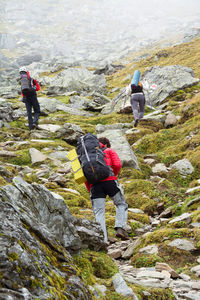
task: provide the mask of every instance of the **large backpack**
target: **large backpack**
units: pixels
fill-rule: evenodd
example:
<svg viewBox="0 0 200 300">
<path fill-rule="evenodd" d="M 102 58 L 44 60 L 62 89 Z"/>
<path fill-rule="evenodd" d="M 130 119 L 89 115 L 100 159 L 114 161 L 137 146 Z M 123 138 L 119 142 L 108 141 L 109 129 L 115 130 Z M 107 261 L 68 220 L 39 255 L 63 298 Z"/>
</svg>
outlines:
<svg viewBox="0 0 200 300">
<path fill-rule="evenodd" d="M 112 173 L 112 171 L 109 166 L 107 166 L 105 161 L 104 158 L 105 155 L 102 150 L 99 142 L 96 136 L 90 133 L 88 133 L 78 139 L 76 151 L 79 156 L 79 160 L 83 170 L 83 172 L 88 182 L 88 183 L 93 184 L 97 183 L 106 178 Z"/>
<path fill-rule="evenodd" d="M 135 84 L 131 84 L 131 93 L 133 94 L 134 93 L 138 93 L 143 92 L 143 88 L 141 83 L 139 81 L 137 87 Z"/>
<path fill-rule="evenodd" d="M 28 73 L 22 73 L 20 76 L 21 90 L 23 95 L 25 96 L 29 96 L 33 95 L 35 91 L 32 86 L 31 78 L 26 74 Z"/>
</svg>

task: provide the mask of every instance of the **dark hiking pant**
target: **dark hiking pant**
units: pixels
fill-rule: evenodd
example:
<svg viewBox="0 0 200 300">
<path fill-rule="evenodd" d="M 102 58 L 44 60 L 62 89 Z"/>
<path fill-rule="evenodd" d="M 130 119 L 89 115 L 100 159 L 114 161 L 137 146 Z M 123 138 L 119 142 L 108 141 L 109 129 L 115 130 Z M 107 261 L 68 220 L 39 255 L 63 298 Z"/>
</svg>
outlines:
<svg viewBox="0 0 200 300">
<path fill-rule="evenodd" d="M 108 181 L 100 182 L 92 186 L 90 193 L 95 220 L 99 223 L 103 231 L 104 235 L 104 241 L 106 242 L 108 241 L 107 237 L 107 233 L 105 219 L 105 206 L 106 196 L 108 195 L 113 201 L 115 206 L 116 206 L 115 229 L 119 228 L 120 227 L 124 229 L 126 229 L 128 210 L 128 205 L 127 205 L 123 190 L 121 186 L 119 186 L 118 182 L 114 180 L 110 180 L 112 181 Z"/>
<path fill-rule="evenodd" d="M 131 95 L 131 104 L 133 112 L 134 118 L 135 120 L 142 119 L 144 115 L 145 105 L 145 97 L 143 93 L 135 93 Z"/>
<path fill-rule="evenodd" d="M 38 121 L 40 114 L 40 106 L 36 95 L 34 95 L 32 96 L 27 97 L 22 101 L 25 103 L 27 112 L 29 127 L 30 130 L 34 129 L 33 128 L 33 124 L 38 125 Z M 34 115 L 34 119 L 32 116 L 32 109 L 33 107 Z"/>
</svg>

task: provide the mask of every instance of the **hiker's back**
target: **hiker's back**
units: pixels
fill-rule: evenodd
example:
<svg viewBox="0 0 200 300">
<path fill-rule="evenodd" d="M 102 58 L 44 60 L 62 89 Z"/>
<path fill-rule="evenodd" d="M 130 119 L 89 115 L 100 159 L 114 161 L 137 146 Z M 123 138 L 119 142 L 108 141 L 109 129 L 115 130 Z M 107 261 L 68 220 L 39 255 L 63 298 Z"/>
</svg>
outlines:
<svg viewBox="0 0 200 300">
<path fill-rule="evenodd" d="M 104 159 L 104 154 L 100 146 L 100 144 L 96 136 L 90 133 L 88 133 L 78 139 L 76 151 L 79 156 L 79 160 L 81 164 L 84 174 L 87 180 L 90 184 L 94 184 L 97 183 L 106 178 L 110 175 L 110 168 L 106 163 Z"/>
<path fill-rule="evenodd" d="M 28 75 L 26 72 L 21 72 L 20 77 L 21 90 L 23 95 L 25 96 L 29 96 L 34 95 L 35 91 L 32 86 L 32 84 L 31 80 L 32 80 Z"/>
</svg>

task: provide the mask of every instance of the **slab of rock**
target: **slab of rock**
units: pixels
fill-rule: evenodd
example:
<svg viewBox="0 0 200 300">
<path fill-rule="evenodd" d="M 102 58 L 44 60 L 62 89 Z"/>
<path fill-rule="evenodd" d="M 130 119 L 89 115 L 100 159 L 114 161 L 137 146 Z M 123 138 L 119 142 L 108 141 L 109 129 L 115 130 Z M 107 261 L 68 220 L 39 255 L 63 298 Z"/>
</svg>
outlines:
<svg viewBox="0 0 200 300">
<path fill-rule="evenodd" d="M 154 245 L 150 245 L 140 249 L 139 251 L 140 253 L 153 254 L 158 254 L 158 246 L 153 244 Z"/>
<path fill-rule="evenodd" d="M 116 259 L 120 257 L 121 257 L 122 253 L 122 250 L 120 249 L 112 249 L 114 250 L 110 249 L 107 254 L 112 258 Z"/>
<path fill-rule="evenodd" d="M 196 192 L 200 190 L 200 186 L 195 187 L 191 188 L 186 191 L 186 194 L 192 194 L 190 193 Z M 192 201 L 192 200 L 191 199 L 191 201 Z"/>
<path fill-rule="evenodd" d="M 181 215 L 177 217 L 176 217 L 169 221 L 169 224 L 171 224 L 182 221 L 187 223 L 188 225 L 191 221 L 191 214 L 189 213 L 185 213 Z"/>
<path fill-rule="evenodd" d="M 167 246 L 176 247 L 178 249 L 184 250 L 187 251 L 192 251 L 196 249 L 192 241 L 190 241 L 186 239 L 176 239 L 171 242 L 167 244 L 169 245 Z"/>
<path fill-rule="evenodd" d="M 29 151 L 31 157 L 31 161 L 33 165 L 34 164 L 36 163 L 45 161 L 47 158 L 47 156 L 42 153 L 38 150 L 34 148 L 30 148 Z"/>
<path fill-rule="evenodd" d="M 179 278 L 179 274 L 172 269 L 168 264 L 164 263 L 162 263 L 156 262 L 156 263 L 155 267 L 156 271 L 160 271 L 160 272 L 165 270 L 166 271 L 170 273 L 171 277 L 175 279 L 175 278 Z"/>
<path fill-rule="evenodd" d="M 133 296 L 134 294 L 131 288 L 127 286 L 127 285 L 120 273 L 118 273 L 114 275 L 112 279 L 115 291 L 120 294 L 124 296 Z"/>
<path fill-rule="evenodd" d="M 39 127 L 37 128 L 44 130 L 50 131 L 51 132 L 55 132 L 61 128 L 61 126 L 60 125 L 48 124 L 41 124 L 37 126 Z"/>
<path fill-rule="evenodd" d="M 0 150 L 0 157 L 17 157 L 18 155 L 14 152 L 12 151 Z"/>
<path fill-rule="evenodd" d="M 129 259 L 133 254 L 135 248 L 140 245 L 141 241 L 141 239 L 139 238 L 136 240 L 128 246 L 128 247 L 122 255 L 122 258 L 125 259 Z"/>
<path fill-rule="evenodd" d="M 152 172 L 155 174 L 164 173 L 168 172 L 168 170 L 166 166 L 162 163 L 160 163 L 156 164 L 153 168 L 152 166 Z"/>
</svg>

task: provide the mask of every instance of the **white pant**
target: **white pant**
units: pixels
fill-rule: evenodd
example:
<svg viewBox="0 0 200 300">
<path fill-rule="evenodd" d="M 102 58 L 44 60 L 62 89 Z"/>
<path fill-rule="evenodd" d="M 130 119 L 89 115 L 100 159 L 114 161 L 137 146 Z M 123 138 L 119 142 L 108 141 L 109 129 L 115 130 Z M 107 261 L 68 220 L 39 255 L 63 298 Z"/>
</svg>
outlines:
<svg viewBox="0 0 200 300">
<path fill-rule="evenodd" d="M 123 191 L 120 186 L 120 191 L 113 196 L 112 199 L 116 207 L 115 227 L 116 230 L 119 227 L 126 229 L 128 210 L 128 205 L 127 205 Z M 104 234 L 104 241 L 106 242 L 108 241 L 107 234 L 105 219 L 105 198 L 97 198 L 92 200 L 92 202 L 93 210 L 96 222 L 100 224 Z"/>
</svg>

